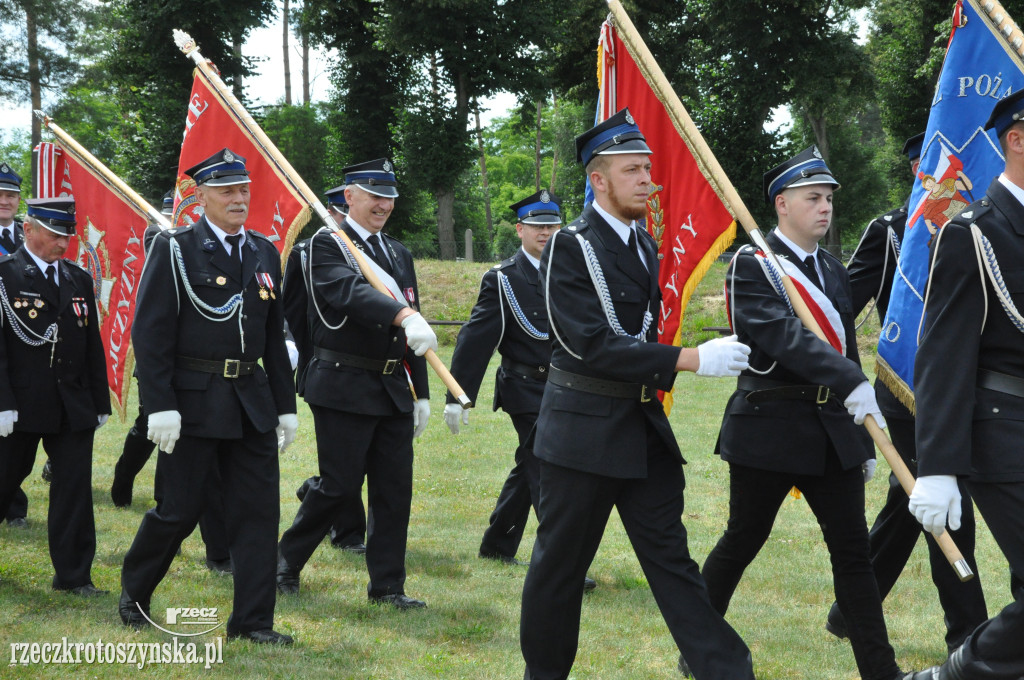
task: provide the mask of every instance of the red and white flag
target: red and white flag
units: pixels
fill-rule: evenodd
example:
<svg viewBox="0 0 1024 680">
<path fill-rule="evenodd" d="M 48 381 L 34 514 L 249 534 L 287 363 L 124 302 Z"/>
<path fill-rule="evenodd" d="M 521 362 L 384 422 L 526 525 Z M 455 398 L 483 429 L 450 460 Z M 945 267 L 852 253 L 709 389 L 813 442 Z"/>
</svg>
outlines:
<svg viewBox="0 0 1024 680">
<path fill-rule="evenodd" d="M 245 158 L 253 188 L 246 227 L 262 232 L 282 251 L 294 241 L 294 236 L 307 224 L 312 215 L 312 209 L 294 185 L 266 155 L 257 141 L 201 69 L 195 69 L 193 86 L 188 105 L 185 129 L 179 160 L 172 223 L 177 226 L 191 224 L 199 219 L 201 212 L 194 196 L 195 183 L 183 172 L 225 147 Z"/>
<path fill-rule="evenodd" d="M 71 240 L 65 257 L 78 263 L 90 273 L 93 279 L 101 338 L 105 349 L 108 384 L 115 409 L 124 420 L 134 361 L 130 341 L 137 286 L 144 262 L 143 235 L 149 223 L 146 213 L 112 189 L 101 176 L 57 144 L 44 142 L 37 147 L 38 159 L 37 185 L 39 198 L 69 196 L 75 199 L 77 233 Z M 83 319 L 91 316 L 88 310 L 74 310 Z"/>
</svg>

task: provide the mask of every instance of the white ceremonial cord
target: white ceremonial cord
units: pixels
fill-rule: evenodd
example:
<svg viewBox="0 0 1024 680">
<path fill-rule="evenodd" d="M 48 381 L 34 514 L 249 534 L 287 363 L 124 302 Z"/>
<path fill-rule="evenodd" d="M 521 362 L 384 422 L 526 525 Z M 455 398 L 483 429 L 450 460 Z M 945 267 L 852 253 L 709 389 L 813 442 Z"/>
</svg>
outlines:
<svg viewBox="0 0 1024 680">
<path fill-rule="evenodd" d="M 57 344 L 58 326 L 56 322 L 50 324 L 43 335 L 38 334 L 16 315 L 10 305 L 6 289 L 2 279 L 0 279 L 0 326 L 2 326 L 4 316 L 10 316 L 12 320 L 12 329 L 17 337 L 29 346 L 38 347 L 46 343 Z M 28 334 L 34 336 L 37 340 L 29 339 Z"/>
<path fill-rule="evenodd" d="M 225 304 L 215 307 L 206 303 L 194 292 L 188 279 L 180 246 L 173 237 L 170 241 L 170 254 L 172 262 L 172 268 L 176 268 L 189 298 L 198 314 L 208 320 L 215 322 L 226 322 L 237 313 L 240 337 L 241 351 L 245 353 L 244 327 L 243 322 L 244 316 L 242 312 L 244 305 L 243 291 L 232 295 Z M 178 278 L 174 276 L 176 295 L 178 295 L 177 283 Z"/>
<path fill-rule="evenodd" d="M 573 352 L 563 338 L 559 335 L 554 318 L 551 313 L 550 300 L 550 277 L 554 255 L 555 247 L 558 241 L 557 232 L 551 239 L 549 244 L 550 250 L 548 257 L 548 265 L 545 278 L 545 303 L 551 331 L 562 346 L 570 355 L 578 360 L 582 361 L 582 356 Z"/>
<path fill-rule="evenodd" d="M 731 293 L 729 297 L 730 309 L 730 317 L 735 325 L 735 275 L 737 255 L 734 254 L 732 270 L 730 274 L 731 288 Z M 776 290 L 783 298 L 792 313 L 793 310 L 789 298 L 785 291 L 784 287 L 780 290 L 775 284 L 773 277 L 765 267 L 765 263 L 762 263 L 760 258 L 755 257 L 764 270 L 767 278 Z M 778 360 L 773 360 L 772 364 L 767 369 L 763 370 L 756 369 L 752 365 L 748 365 L 748 370 L 759 375 L 766 375 L 772 372 L 778 364 Z M 781 278 L 778 283 L 781 287 Z"/>
<path fill-rule="evenodd" d="M 871 315 L 877 304 L 885 285 L 888 262 L 890 249 L 887 244 L 885 251 L 885 256 L 883 262 L 883 268 L 878 289 L 861 321 L 855 327 L 855 331 L 860 329 L 861 327 Z M 887 229 L 887 235 L 898 260 L 900 250 L 900 244 L 893 228 L 890 225 Z M 856 255 L 856 251 L 851 258 L 851 262 Z"/>
<path fill-rule="evenodd" d="M 525 318 L 525 314 L 520 306 L 512 288 L 511 283 L 506 275 L 499 271 L 497 274 L 500 286 L 499 300 L 503 292 L 505 298 L 508 302 L 511 311 L 518 324 L 526 334 L 536 340 L 545 341 L 549 339 L 549 334 L 540 331 L 535 327 Z M 504 316 L 502 313 L 502 337 L 504 332 Z"/>
<path fill-rule="evenodd" d="M 312 272 L 313 267 L 312 256 L 315 237 L 326 230 L 334 239 L 351 267 L 361 276 L 362 273 L 358 265 L 345 246 L 342 240 L 335 235 L 328 227 L 321 227 L 310 241 L 308 248 L 309 254 L 309 259 L 308 268 L 304 269 L 304 276 L 306 280 L 306 287 L 320 321 L 329 330 L 339 330 L 347 321 L 347 314 L 338 325 L 333 325 L 327 322 L 317 301 L 313 285 Z"/>
<path fill-rule="evenodd" d="M 641 330 L 638 334 L 630 334 L 625 331 L 618 320 L 608 288 L 599 262 L 591 244 L 580 234 L 575 235 L 581 246 L 590 277 L 595 288 L 607 320 L 613 331 L 618 335 L 627 336 L 645 343 L 647 333 L 653 320 L 653 316 L 650 311 L 650 302 L 648 301 Z"/>
<path fill-rule="evenodd" d="M 982 259 L 982 251 L 984 251 L 984 267 L 1000 301 L 1010 320 L 1019 331 L 1024 332 L 1024 318 L 1016 307 L 1005 284 L 1000 268 L 990 241 L 982 233 L 975 223 L 971 225 L 972 233 L 975 242 L 980 264 Z M 987 296 L 986 298 L 986 315 L 987 313 Z M 983 280 L 983 289 L 985 288 Z"/>
</svg>

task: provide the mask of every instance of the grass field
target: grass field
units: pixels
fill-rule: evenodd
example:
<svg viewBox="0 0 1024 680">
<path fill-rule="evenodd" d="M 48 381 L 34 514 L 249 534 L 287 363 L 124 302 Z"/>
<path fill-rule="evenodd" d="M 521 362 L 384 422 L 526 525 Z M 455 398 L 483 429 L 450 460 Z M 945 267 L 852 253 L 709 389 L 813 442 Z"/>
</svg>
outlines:
<svg viewBox="0 0 1024 680">
<path fill-rule="evenodd" d="M 444 392 L 435 379 L 431 399 L 434 414 L 425 435 L 416 442 L 415 486 L 408 549 L 408 593 L 430 603 L 427 610 L 404 612 L 368 606 L 365 591 L 367 578 L 362 558 L 321 545 L 303 572 L 303 593 L 278 599 L 275 627 L 296 637 L 293 648 L 269 648 L 234 641 L 224 643 L 223 663 L 210 668 L 163 664 L 140 669 L 127 665 L 9 666 L 12 642 L 170 642 L 170 636 L 152 629 L 136 633 L 121 626 L 116 612 L 121 561 L 151 500 L 153 461 L 136 483 L 135 504 L 128 510 L 114 508 L 108 496 L 113 467 L 129 424 L 113 420 L 97 434 L 93 478 L 98 549 L 92 575 L 97 586 L 112 591 L 108 596 L 85 600 L 51 591 L 45 527 L 47 485 L 39 479 L 42 456 L 25 485 L 30 501 L 28 530 L 0 527 L 0 678 L 118 678 L 141 677 L 423 679 L 432 678 L 485 680 L 522 677 L 523 666 L 518 644 L 519 604 L 525 567 L 507 566 L 476 558 L 480 537 L 510 464 L 516 435 L 506 415 L 483 408 L 473 410 L 469 426 L 455 438 L 441 421 Z M 745 575 L 727 617 L 751 647 L 758 679 L 846 680 L 858 676 L 849 645 L 830 636 L 822 627 L 832 596 L 828 558 L 813 517 L 803 501 L 789 498 L 781 510 L 770 541 Z M 613 515 L 590 573 L 600 584 L 584 601 L 580 646 L 573 679 L 674 678 L 677 654 L 618 519 Z M 735 383 L 684 375 L 677 379 L 672 424 L 688 462 L 685 517 L 692 554 L 701 563 L 725 527 L 728 497 L 726 465 L 712 454 L 721 412 Z M 909 671 L 944 659 L 943 622 L 922 542 L 884 607 L 898 662 Z M 231 608 L 231 579 L 207 572 L 198 532 L 187 540 L 152 602 L 157 621 L 166 607 L 218 607 L 222 622 Z M 486 264 L 418 263 L 423 309 L 429 318 L 466 319 Z M 290 524 L 298 507 L 294 489 L 317 469 L 312 418 L 300 400 L 298 440 L 281 457 L 281 532 Z M 687 342 L 711 336 L 700 328 L 725 324 L 721 289 L 724 267 L 718 265 L 704 281 L 688 311 Z M 979 526 L 978 559 L 992 614 L 1009 602 L 1007 567 L 984 526 Z M 869 521 L 885 497 L 887 469 L 883 461 L 868 488 Z M 863 357 L 870 369 L 876 328 L 869 323 L 861 333 Z M 536 526 L 532 519 L 518 557 L 528 560 Z M 490 377 L 481 392 L 481 406 L 490 404 Z M 452 349 L 446 344 L 440 354 L 447 361 Z"/>
</svg>

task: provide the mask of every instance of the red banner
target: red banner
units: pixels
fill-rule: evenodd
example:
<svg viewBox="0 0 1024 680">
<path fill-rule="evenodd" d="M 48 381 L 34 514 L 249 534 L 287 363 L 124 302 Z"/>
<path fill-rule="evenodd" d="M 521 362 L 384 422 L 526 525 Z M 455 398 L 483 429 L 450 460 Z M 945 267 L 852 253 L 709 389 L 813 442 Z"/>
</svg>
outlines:
<svg viewBox="0 0 1024 680">
<path fill-rule="evenodd" d="M 40 186 L 40 197 L 74 196 L 78 234 L 72 238 L 65 257 L 80 264 L 92 275 L 100 323 L 100 334 L 106 353 L 107 377 L 114 408 L 124 420 L 134 361 L 130 343 L 131 327 L 134 316 L 136 291 L 144 260 L 143 235 L 149 223 L 145 213 L 135 208 L 110 188 L 100 177 L 57 145 L 46 143 L 39 146 L 39 174 L 51 180 Z"/>
<path fill-rule="evenodd" d="M 312 215 L 312 210 L 274 164 L 268 161 L 257 142 L 233 112 L 201 70 L 196 69 L 187 114 L 184 137 L 179 158 L 173 221 L 178 226 L 190 224 L 198 220 L 202 213 L 194 196 L 195 183 L 183 172 L 225 147 L 246 159 L 246 166 L 252 181 L 251 199 L 246 227 L 265 233 L 280 251 L 284 251 Z"/>
<path fill-rule="evenodd" d="M 647 229 L 658 241 L 662 298 L 658 329 L 660 342 L 677 346 L 681 343 L 680 333 L 682 317 L 692 293 L 713 262 L 735 239 L 737 224 L 699 168 L 693 156 L 669 115 L 665 104 L 658 96 L 613 27 L 606 21 L 602 27 L 598 50 L 598 72 L 601 89 L 597 123 L 627 106 L 654 153 L 651 157 L 652 188 L 648 201 Z M 671 408 L 671 394 L 664 394 L 663 400 L 666 410 Z"/>
</svg>

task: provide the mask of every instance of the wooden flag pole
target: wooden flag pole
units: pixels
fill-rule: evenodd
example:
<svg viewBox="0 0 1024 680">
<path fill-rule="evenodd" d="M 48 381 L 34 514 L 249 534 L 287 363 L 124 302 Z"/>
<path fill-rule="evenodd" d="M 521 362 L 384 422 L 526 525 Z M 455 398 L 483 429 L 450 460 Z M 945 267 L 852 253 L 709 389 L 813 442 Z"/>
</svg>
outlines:
<svg viewBox="0 0 1024 680">
<path fill-rule="evenodd" d="M 790 279 L 785 273 L 745 205 L 647 47 L 619 1 L 607 0 L 615 26 L 637 65 L 663 103 L 676 129 L 691 151 L 701 171 L 726 207 L 742 226 L 756 246 L 775 262 L 794 311 L 807 328 L 823 341 L 827 342 L 823 332 Z M 868 414 L 864 425 L 908 496 L 912 491 L 915 483 L 914 477 L 885 433 L 872 416 Z M 933 536 L 961 581 L 967 581 L 974 577 L 973 571 L 947 532 Z"/>
<path fill-rule="evenodd" d="M 290 164 L 213 69 L 209 61 L 202 57 L 196 44 L 187 33 L 174 28 L 173 34 L 176 45 L 187 57 L 191 58 L 235 114 L 264 153 L 274 161 L 286 181 L 296 190 L 327 226 L 343 239 L 357 262 L 363 275 L 372 287 L 384 294 L 393 297 L 388 288 L 371 269 L 362 253 L 343 230 L 338 229 L 326 208 Z M 435 352 L 429 348 L 424 356 L 431 367 L 463 408 L 471 408 L 474 404 Z"/>
<path fill-rule="evenodd" d="M 60 142 L 62 147 L 74 156 L 84 165 L 90 168 L 113 190 L 118 193 L 138 210 L 146 214 L 150 221 L 165 229 L 171 226 L 170 221 L 143 198 L 73 138 L 42 111 L 36 109 L 35 114 Z"/>
</svg>

